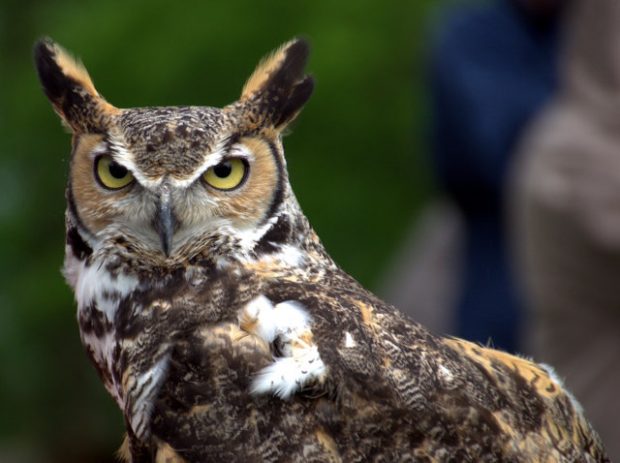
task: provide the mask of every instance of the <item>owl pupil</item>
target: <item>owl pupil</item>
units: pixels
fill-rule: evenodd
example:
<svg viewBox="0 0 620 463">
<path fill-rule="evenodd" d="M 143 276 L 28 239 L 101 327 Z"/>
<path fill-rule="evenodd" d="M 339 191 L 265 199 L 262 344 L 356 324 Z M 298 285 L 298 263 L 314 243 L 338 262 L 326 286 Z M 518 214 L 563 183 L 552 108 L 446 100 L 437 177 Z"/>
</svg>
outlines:
<svg viewBox="0 0 620 463">
<path fill-rule="evenodd" d="M 229 176 L 232 170 L 232 167 L 230 162 L 228 161 L 224 161 L 213 168 L 213 171 L 216 176 L 220 178 L 225 178 Z"/>
<path fill-rule="evenodd" d="M 109 166 L 109 171 L 112 176 L 117 179 L 121 179 L 125 177 L 127 174 L 127 169 L 124 167 L 115 162 L 111 162 Z"/>
</svg>

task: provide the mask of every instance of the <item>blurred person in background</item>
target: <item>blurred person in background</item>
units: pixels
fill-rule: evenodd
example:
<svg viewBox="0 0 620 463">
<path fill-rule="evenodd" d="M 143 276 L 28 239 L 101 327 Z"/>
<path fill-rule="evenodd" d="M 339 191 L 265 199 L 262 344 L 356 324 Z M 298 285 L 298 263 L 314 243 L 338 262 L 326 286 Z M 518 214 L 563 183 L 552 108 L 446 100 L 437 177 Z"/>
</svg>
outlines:
<svg viewBox="0 0 620 463">
<path fill-rule="evenodd" d="M 460 287 L 455 310 L 455 335 L 483 343 L 491 342 L 495 347 L 514 352 L 520 349 L 519 340 L 523 309 L 512 272 L 505 227 L 504 194 L 507 166 L 525 127 L 548 100 L 556 88 L 556 67 L 560 21 L 566 0 L 496 0 L 479 4 L 460 6 L 451 11 L 440 26 L 431 57 L 431 82 L 433 117 L 433 165 L 441 189 L 455 205 L 463 224 L 463 257 L 459 273 Z"/>
<path fill-rule="evenodd" d="M 513 181 L 514 239 L 521 263 L 519 267 L 531 312 L 528 334 L 531 341 L 530 350 L 537 360 L 551 363 L 583 406 L 586 414 L 602 437 L 612 461 L 620 461 L 620 426 L 617 421 L 620 414 L 620 2 L 616 0 L 575 0 L 567 25 L 567 46 L 562 60 L 559 93 L 529 132 L 516 163 Z"/>
</svg>

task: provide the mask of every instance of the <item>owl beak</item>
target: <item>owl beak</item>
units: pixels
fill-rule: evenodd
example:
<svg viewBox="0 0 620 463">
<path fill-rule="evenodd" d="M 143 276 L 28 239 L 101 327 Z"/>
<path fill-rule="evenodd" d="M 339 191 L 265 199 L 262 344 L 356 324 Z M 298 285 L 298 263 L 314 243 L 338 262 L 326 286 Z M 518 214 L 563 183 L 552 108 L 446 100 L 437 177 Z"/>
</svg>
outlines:
<svg viewBox="0 0 620 463">
<path fill-rule="evenodd" d="M 178 223 L 170 203 L 170 193 L 167 185 L 163 187 L 159 198 L 156 216 L 153 225 L 160 238 L 162 250 L 168 258 L 169 257 L 172 245 L 172 241 L 174 233 L 178 226 Z"/>
</svg>

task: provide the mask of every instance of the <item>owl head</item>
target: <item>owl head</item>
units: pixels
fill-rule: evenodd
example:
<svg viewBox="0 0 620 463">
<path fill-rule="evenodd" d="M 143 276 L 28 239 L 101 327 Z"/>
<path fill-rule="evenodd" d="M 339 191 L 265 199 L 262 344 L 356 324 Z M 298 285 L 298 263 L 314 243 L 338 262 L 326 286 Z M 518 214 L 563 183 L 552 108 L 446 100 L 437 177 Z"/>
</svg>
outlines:
<svg viewBox="0 0 620 463">
<path fill-rule="evenodd" d="M 35 45 L 35 62 L 42 86 L 54 109 L 73 134 L 72 151 L 67 191 L 67 244 L 77 256 L 113 252 L 120 248 L 127 254 L 161 265 L 199 256 L 215 259 L 233 256 L 250 256 L 260 249 L 277 248 L 287 240 L 299 211 L 289 186 L 281 138 L 282 132 L 295 118 L 312 93 L 313 79 L 303 73 L 309 47 L 304 40 L 296 39 L 285 44 L 260 63 L 243 88 L 239 100 L 223 108 L 201 106 L 183 107 L 155 107 L 120 109 L 107 102 L 98 92 L 84 67 L 53 41 L 44 38 Z"/>
</svg>

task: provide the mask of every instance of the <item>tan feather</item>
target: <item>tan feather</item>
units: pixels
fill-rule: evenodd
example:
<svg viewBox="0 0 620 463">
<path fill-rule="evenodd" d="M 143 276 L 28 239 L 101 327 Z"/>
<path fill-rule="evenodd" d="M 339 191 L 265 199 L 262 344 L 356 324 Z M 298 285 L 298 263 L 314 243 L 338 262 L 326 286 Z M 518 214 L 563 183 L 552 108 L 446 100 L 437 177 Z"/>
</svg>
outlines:
<svg viewBox="0 0 620 463">
<path fill-rule="evenodd" d="M 51 49 L 56 62 L 65 76 L 75 81 L 90 94 L 96 97 L 100 97 L 88 72 L 82 62 L 61 46 L 55 42 L 51 42 L 49 46 Z"/>
<path fill-rule="evenodd" d="M 257 92 L 260 91 L 273 73 L 280 68 L 286 57 L 286 53 L 290 46 L 294 44 L 297 41 L 294 39 L 284 44 L 270 54 L 263 58 L 259 63 L 252 74 L 246 82 L 242 90 L 241 97 L 242 100 L 248 98 Z"/>
</svg>

